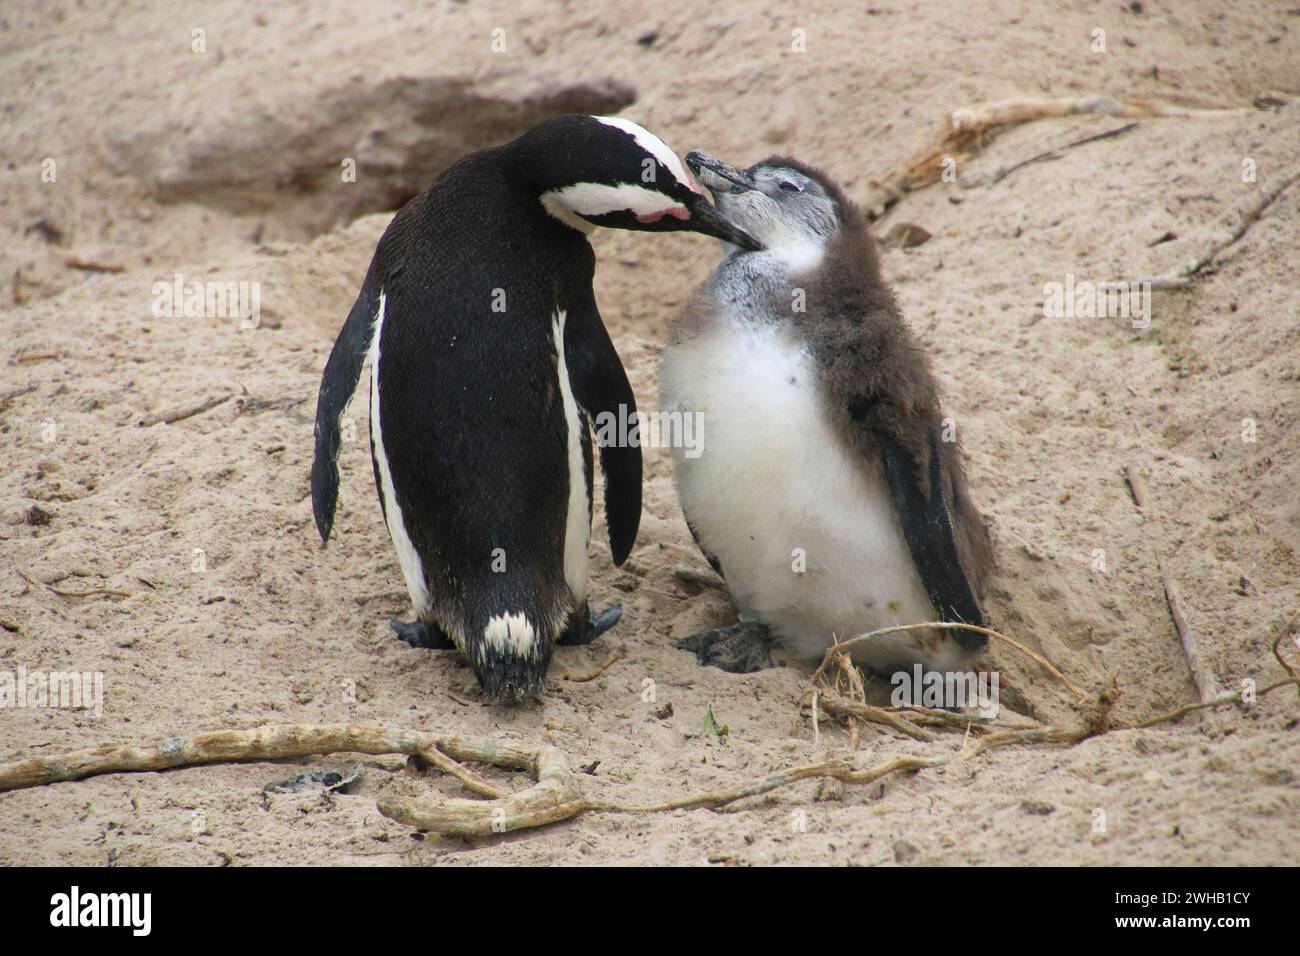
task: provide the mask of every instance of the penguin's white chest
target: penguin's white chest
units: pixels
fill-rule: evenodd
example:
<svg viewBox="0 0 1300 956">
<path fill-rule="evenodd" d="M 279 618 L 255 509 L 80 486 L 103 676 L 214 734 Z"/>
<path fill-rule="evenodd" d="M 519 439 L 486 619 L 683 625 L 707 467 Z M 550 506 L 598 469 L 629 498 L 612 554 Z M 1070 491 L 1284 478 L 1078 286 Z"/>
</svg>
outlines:
<svg viewBox="0 0 1300 956">
<path fill-rule="evenodd" d="M 702 415 L 702 452 L 693 459 L 674 449 L 679 494 L 683 510 L 705 549 L 717 556 L 742 617 L 764 621 L 800 656 L 819 659 L 830 642 L 889 625 L 938 620 L 911 558 L 880 462 L 862 462 L 833 431 L 827 419 L 812 359 L 801 347 L 776 330 L 722 323 L 691 340 L 665 349 L 663 373 L 664 399 L 669 408 Z M 857 645 L 853 657 L 869 666 L 888 667 L 917 660 L 941 665 L 950 652 L 940 633 L 889 635 L 870 645 Z"/>
</svg>

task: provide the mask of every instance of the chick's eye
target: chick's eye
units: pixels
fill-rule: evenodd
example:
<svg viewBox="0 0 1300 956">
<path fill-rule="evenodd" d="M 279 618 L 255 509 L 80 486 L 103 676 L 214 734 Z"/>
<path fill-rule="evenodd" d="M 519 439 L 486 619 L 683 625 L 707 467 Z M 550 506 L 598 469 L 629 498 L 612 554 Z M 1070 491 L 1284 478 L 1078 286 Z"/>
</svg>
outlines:
<svg viewBox="0 0 1300 956">
<path fill-rule="evenodd" d="M 782 190 L 789 192 L 801 192 L 800 186 L 794 182 L 789 180 L 781 181 L 779 185 Z"/>
</svg>

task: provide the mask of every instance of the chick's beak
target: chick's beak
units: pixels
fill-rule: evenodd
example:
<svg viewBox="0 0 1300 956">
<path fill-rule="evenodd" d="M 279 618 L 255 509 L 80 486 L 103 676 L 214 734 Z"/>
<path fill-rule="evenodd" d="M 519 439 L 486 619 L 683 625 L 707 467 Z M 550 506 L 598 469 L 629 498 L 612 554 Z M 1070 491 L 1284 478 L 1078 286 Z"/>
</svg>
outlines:
<svg viewBox="0 0 1300 956">
<path fill-rule="evenodd" d="M 699 181 L 703 185 L 716 195 L 720 193 L 737 193 L 755 189 L 756 185 L 751 175 L 747 172 L 716 159 L 701 151 L 693 151 L 685 156 L 685 162 Z"/>
<path fill-rule="evenodd" d="M 686 224 L 686 228 L 714 237 L 752 251 L 761 249 L 762 245 L 747 233 L 727 220 L 702 194 L 693 198 L 688 206 L 690 217 Z"/>
</svg>

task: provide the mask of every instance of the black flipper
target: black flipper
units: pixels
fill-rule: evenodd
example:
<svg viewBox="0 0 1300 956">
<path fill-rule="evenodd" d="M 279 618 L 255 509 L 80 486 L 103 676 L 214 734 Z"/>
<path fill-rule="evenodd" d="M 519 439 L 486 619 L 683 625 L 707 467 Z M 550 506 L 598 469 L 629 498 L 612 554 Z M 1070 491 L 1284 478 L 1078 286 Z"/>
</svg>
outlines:
<svg viewBox="0 0 1300 956">
<path fill-rule="evenodd" d="M 636 410 L 635 398 L 619 358 L 592 299 L 581 308 L 574 308 L 565 319 L 565 358 L 575 399 L 591 420 L 600 435 L 601 413 L 613 416 L 615 422 L 627 421 L 629 430 Z M 600 457 L 605 489 L 605 515 L 614 565 L 621 565 L 629 554 L 636 539 L 641 512 L 642 480 L 642 458 L 640 446 L 616 441 L 601 444 Z"/>
<path fill-rule="evenodd" d="M 917 470 L 911 455 L 891 438 L 877 433 L 887 477 L 910 552 L 929 597 L 943 621 L 985 626 L 985 619 L 958 555 L 952 520 L 944 492 L 943 465 L 935 435 L 930 435 L 930 459 L 928 473 L 930 492 L 927 500 L 917 482 Z M 950 633 L 962 647 L 972 651 L 981 650 L 987 643 L 987 636 L 976 632 L 957 629 Z"/>
<path fill-rule="evenodd" d="M 323 541 L 328 541 L 334 520 L 339 481 L 337 458 L 340 448 L 340 418 L 355 390 L 369 347 L 378 306 L 379 292 L 376 270 L 373 264 L 333 347 L 322 376 L 318 397 L 315 425 L 315 446 L 311 477 L 311 491 L 315 522 Z"/>
</svg>

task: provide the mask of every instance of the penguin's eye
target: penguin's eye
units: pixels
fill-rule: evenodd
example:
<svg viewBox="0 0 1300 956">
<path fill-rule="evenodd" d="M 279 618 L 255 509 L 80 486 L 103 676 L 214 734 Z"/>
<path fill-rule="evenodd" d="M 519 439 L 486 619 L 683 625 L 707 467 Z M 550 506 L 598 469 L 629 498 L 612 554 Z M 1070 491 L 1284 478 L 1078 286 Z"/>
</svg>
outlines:
<svg viewBox="0 0 1300 956">
<path fill-rule="evenodd" d="M 788 180 L 782 180 L 779 185 L 782 190 L 789 192 L 797 193 L 802 191 L 800 186 L 795 182 Z"/>
</svg>

